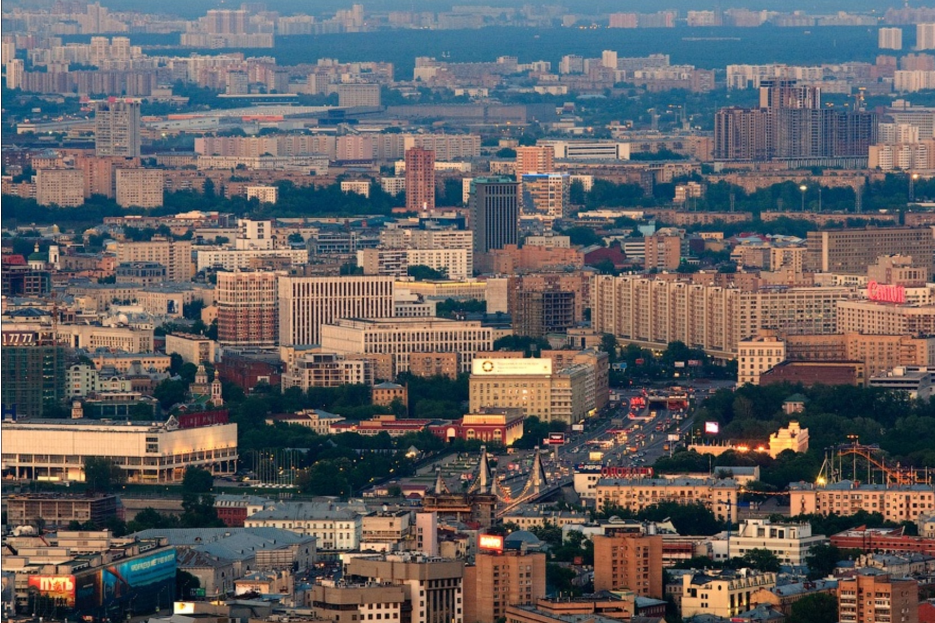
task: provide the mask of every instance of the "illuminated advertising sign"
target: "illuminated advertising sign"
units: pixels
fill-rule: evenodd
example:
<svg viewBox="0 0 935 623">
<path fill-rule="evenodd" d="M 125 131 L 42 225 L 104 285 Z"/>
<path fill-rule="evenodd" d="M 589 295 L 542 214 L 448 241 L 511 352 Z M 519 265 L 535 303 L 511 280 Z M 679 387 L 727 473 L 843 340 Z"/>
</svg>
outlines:
<svg viewBox="0 0 935 623">
<path fill-rule="evenodd" d="M 604 478 L 617 478 L 626 479 L 644 477 L 653 477 L 653 467 L 629 467 L 619 466 L 613 467 L 609 466 L 601 468 L 601 476 Z"/>
<path fill-rule="evenodd" d="M 504 537 L 496 535 L 481 534 L 478 538 L 478 548 L 482 550 L 502 552 L 504 548 Z"/>
<path fill-rule="evenodd" d="M 28 587 L 31 589 L 36 589 L 39 594 L 53 600 L 57 603 L 71 608 L 75 606 L 75 580 L 74 575 L 58 576 L 30 575 L 28 581 Z"/>
<path fill-rule="evenodd" d="M 102 601 L 104 605 L 115 602 L 124 600 L 135 594 L 139 594 L 139 589 L 146 589 L 147 593 L 158 590 L 159 585 L 174 585 L 176 569 L 176 556 L 175 549 L 163 550 L 156 553 L 107 566 L 101 572 L 103 597 Z"/>
<path fill-rule="evenodd" d="M 880 284 L 871 280 L 867 286 L 867 298 L 872 301 L 902 304 L 906 303 L 906 294 L 905 287 L 901 286 Z"/>
<path fill-rule="evenodd" d="M 472 374 L 476 376 L 491 375 L 552 375 L 552 359 L 528 359 L 498 358 L 496 359 L 475 359 L 472 363 Z"/>
<path fill-rule="evenodd" d="M 565 442 L 565 434 L 561 432 L 553 432 L 549 434 L 548 441 L 549 445 L 563 445 Z"/>
<path fill-rule="evenodd" d="M 705 433 L 710 434 L 719 434 L 719 422 L 713 422 L 707 421 L 709 422 L 705 422 Z"/>
</svg>

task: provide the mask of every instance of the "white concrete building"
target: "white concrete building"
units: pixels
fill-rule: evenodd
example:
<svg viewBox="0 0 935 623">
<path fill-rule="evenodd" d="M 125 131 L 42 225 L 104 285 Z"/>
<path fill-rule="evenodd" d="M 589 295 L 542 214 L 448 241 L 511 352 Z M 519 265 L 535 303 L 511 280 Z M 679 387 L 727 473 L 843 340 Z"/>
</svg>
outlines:
<svg viewBox="0 0 935 623">
<path fill-rule="evenodd" d="M 356 512 L 348 509 L 335 509 L 333 504 L 324 504 L 309 502 L 281 502 L 275 506 L 255 513 L 245 520 L 244 527 L 272 527 L 285 529 L 302 534 L 315 536 L 318 549 L 349 551 L 359 549 L 362 533 L 362 516 Z"/>
<path fill-rule="evenodd" d="M 807 523 L 772 523 L 767 519 L 746 519 L 740 526 L 738 533 L 730 535 L 730 557 L 742 557 L 752 549 L 767 549 L 777 556 L 782 564 L 798 566 L 806 564 L 811 547 L 829 542 L 825 535 L 813 535 L 811 525 Z"/>
</svg>

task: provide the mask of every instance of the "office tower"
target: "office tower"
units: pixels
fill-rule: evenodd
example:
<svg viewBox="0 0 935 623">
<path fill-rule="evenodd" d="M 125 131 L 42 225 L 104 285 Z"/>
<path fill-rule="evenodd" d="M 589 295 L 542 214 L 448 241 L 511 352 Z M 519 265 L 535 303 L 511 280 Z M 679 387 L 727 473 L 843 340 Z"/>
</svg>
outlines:
<svg viewBox="0 0 935 623">
<path fill-rule="evenodd" d="M 880 28 L 878 32 L 878 46 L 881 49 L 896 50 L 902 50 L 902 28 Z"/>
<path fill-rule="evenodd" d="M 433 210 L 435 206 L 435 151 L 414 147 L 405 152 L 406 170 L 405 174 L 406 184 L 406 210 L 417 212 L 427 210 Z"/>
<path fill-rule="evenodd" d="M 474 233 L 474 245 L 475 263 L 479 254 L 486 253 L 492 249 L 499 249 L 507 245 L 518 243 L 519 200 L 518 195 L 518 183 L 507 177 L 498 177 L 494 178 L 477 178 L 472 181 L 469 197 L 470 221 L 471 229 Z"/>
<path fill-rule="evenodd" d="M 120 156 L 130 158 L 139 157 L 141 145 L 140 126 L 140 102 L 129 100 L 119 100 L 111 98 L 107 101 L 97 103 L 95 113 L 95 148 L 97 156 Z"/>
<path fill-rule="evenodd" d="M 662 535 L 644 535 L 634 533 L 593 537 L 595 565 L 594 570 L 594 591 L 607 591 L 629 590 L 641 597 L 663 598 L 662 547 Z"/>
<path fill-rule="evenodd" d="M 515 174 L 518 178 L 524 174 L 548 173 L 554 171 L 554 148 L 550 146 L 524 146 L 516 148 L 516 159 Z"/>
<path fill-rule="evenodd" d="M 541 552 L 501 551 L 481 550 L 476 554 L 474 565 L 466 566 L 464 572 L 464 618 L 466 622 L 494 622 L 504 617 L 508 606 L 531 605 L 546 595 L 545 569 L 546 565 L 545 554 Z"/>
<path fill-rule="evenodd" d="M 859 573 L 854 577 L 840 579 L 838 586 L 838 620 L 842 623 L 871 623 L 885 622 L 919 623 L 919 586 L 917 581 L 909 578 L 895 579 L 884 573 L 877 574 L 876 569 L 871 573 Z"/>
<path fill-rule="evenodd" d="M 305 276 L 302 271 L 294 271 L 289 275 L 281 276 L 279 280 L 279 341 L 281 346 L 311 345 L 320 343 L 322 325 L 330 324 L 345 318 L 368 319 L 392 317 L 394 308 L 393 299 L 394 280 L 390 277 L 319 277 Z"/>
<path fill-rule="evenodd" d="M 216 300 L 218 311 L 218 341 L 221 345 L 266 348 L 276 345 L 278 337 L 278 280 L 280 273 L 272 272 L 237 272 L 217 272 Z"/>
<path fill-rule="evenodd" d="M 912 257 L 914 265 L 932 270 L 935 250 L 935 239 L 930 228 L 892 227 L 888 228 L 849 229 L 808 232 L 806 240 L 807 253 L 806 260 L 806 269 L 818 272 L 824 272 L 865 275 L 869 267 L 877 263 L 879 257 L 898 254 Z"/>
<path fill-rule="evenodd" d="M 921 23 L 916 25 L 917 34 L 916 41 L 916 50 L 922 50 L 935 49 L 935 23 Z"/>
<path fill-rule="evenodd" d="M 17 417 L 42 417 L 65 396 L 65 376 L 66 368 L 64 347 L 58 344 L 50 327 L 29 325 L 21 328 L 14 324 L 5 325 L 2 335 L 2 382 L 0 388 L 2 395 L 2 409 L 4 414 L 13 414 Z"/>
</svg>

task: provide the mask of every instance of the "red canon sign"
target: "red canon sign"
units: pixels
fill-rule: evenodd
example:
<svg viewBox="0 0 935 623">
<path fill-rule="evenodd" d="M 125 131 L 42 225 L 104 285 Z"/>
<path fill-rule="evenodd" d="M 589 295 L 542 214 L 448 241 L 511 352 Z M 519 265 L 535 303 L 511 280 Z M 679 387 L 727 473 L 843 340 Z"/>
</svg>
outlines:
<svg viewBox="0 0 935 623">
<path fill-rule="evenodd" d="M 905 287 L 901 286 L 880 284 L 875 281 L 869 281 L 867 288 L 867 295 L 870 300 L 880 302 L 897 303 L 901 304 L 906 302 L 906 296 Z"/>
<path fill-rule="evenodd" d="M 610 467 L 606 466 L 601 469 L 601 476 L 604 478 L 618 478 L 653 477 L 653 467 Z"/>
</svg>

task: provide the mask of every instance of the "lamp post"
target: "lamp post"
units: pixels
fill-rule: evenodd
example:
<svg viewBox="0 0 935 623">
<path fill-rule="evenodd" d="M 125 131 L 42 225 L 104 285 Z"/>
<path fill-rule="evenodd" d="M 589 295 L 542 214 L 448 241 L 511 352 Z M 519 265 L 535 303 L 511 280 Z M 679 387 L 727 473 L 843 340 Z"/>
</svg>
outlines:
<svg viewBox="0 0 935 623">
<path fill-rule="evenodd" d="M 807 190 L 807 186 L 805 184 L 801 184 L 799 188 L 801 192 L 801 212 L 805 212 L 805 194 Z"/>
<path fill-rule="evenodd" d="M 918 173 L 913 173 L 909 175 L 909 191 L 908 198 L 910 203 L 914 201 L 915 197 L 914 196 L 914 185 L 916 180 L 920 177 Z"/>
</svg>

